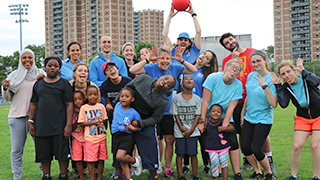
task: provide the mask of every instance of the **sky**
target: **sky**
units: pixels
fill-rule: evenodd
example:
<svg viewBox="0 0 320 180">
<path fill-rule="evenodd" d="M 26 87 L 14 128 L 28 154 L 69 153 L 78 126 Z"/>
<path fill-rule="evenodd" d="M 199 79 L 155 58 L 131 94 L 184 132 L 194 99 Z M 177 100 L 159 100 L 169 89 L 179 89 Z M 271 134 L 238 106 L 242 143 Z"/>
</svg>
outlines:
<svg viewBox="0 0 320 180">
<path fill-rule="evenodd" d="M 252 47 L 258 49 L 262 49 L 274 44 L 273 5 L 273 1 L 267 0 L 191 0 L 194 10 L 197 15 L 201 28 L 202 37 L 211 36 L 221 36 L 223 33 L 230 32 L 236 35 L 241 34 L 252 34 Z M 14 22 L 19 19 L 19 15 L 10 15 L 10 8 L 7 6 L 14 4 L 26 3 L 29 5 L 28 10 L 28 15 L 23 15 L 21 19 L 27 19 L 29 22 L 22 23 L 22 48 L 30 44 L 40 45 L 45 43 L 44 0 L 12 0 L 8 1 L 2 0 L 0 2 L 0 55 L 4 56 L 11 55 L 16 51 L 20 49 L 20 24 Z M 169 32 L 169 37 L 173 43 L 181 32 L 188 32 L 191 38 L 195 36 L 195 30 L 193 21 L 189 13 L 185 12 L 179 12 L 171 21 Z M 155 9 L 164 11 L 164 21 L 166 21 L 171 6 L 172 0 L 133 0 L 133 6 L 134 10 Z"/>
</svg>

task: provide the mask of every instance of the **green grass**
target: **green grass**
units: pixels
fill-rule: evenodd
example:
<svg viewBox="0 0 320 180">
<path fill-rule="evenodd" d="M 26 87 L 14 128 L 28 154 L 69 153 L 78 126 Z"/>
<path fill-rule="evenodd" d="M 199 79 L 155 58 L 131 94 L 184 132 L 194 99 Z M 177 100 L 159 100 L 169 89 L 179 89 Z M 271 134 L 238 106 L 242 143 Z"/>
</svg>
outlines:
<svg viewBox="0 0 320 180">
<path fill-rule="evenodd" d="M 273 157 L 277 173 L 276 175 L 278 180 L 286 180 L 290 175 L 290 155 L 293 139 L 293 134 L 294 122 L 293 117 L 295 113 L 295 107 L 291 105 L 286 109 L 276 108 L 274 112 L 274 123 L 270 133 L 272 143 Z M 8 111 L 10 106 L 0 106 L 0 145 L 0 180 L 5 180 L 12 179 L 10 160 L 10 151 L 11 147 L 9 126 L 7 120 Z M 23 159 L 23 168 L 22 179 L 30 180 L 37 179 L 41 179 L 41 174 L 36 163 L 34 162 L 35 156 L 33 141 L 29 135 L 25 148 Z M 306 143 L 301 155 L 301 162 L 298 173 L 298 178 L 301 180 L 308 179 L 310 180 L 313 174 L 313 170 L 311 161 L 310 144 L 310 137 Z M 109 159 L 105 162 L 105 166 L 103 175 L 103 179 L 109 179 L 113 171 L 112 165 L 111 142 L 111 137 L 109 133 L 107 143 Z M 199 163 L 198 174 L 201 179 L 212 179 L 210 175 L 205 175 L 202 173 L 203 167 L 201 160 L 200 153 L 198 156 Z M 54 179 L 58 179 L 59 173 L 58 165 L 57 161 L 53 161 L 51 169 L 51 174 Z M 143 173 L 139 176 L 133 176 L 133 179 L 147 179 L 148 173 Z M 242 172 L 244 179 L 249 179 L 249 176 L 254 172 L 252 171 Z M 233 173 L 229 162 L 229 179 L 233 179 Z M 69 174 L 71 180 L 77 177 L 75 174 Z M 190 173 L 186 175 L 187 179 L 192 179 L 192 174 Z M 175 167 L 175 158 L 174 156 L 172 167 Z M 172 169 L 176 172 L 175 168 Z M 164 160 L 162 165 L 164 166 Z"/>
</svg>

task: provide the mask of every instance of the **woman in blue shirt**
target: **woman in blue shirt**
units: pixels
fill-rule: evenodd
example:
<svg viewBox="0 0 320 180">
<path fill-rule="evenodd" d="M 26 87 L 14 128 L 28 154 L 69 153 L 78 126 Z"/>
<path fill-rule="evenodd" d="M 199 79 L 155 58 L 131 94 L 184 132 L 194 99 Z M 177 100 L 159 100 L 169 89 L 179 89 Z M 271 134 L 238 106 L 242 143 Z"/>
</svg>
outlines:
<svg viewBox="0 0 320 180">
<path fill-rule="evenodd" d="M 277 105 L 277 96 L 275 87 L 271 79 L 271 74 L 269 71 L 269 62 L 267 56 L 264 52 L 260 50 L 255 50 L 251 55 L 251 63 L 255 71 L 251 72 L 248 76 L 246 84 L 246 88 L 247 94 L 241 114 L 241 124 L 243 127 L 241 137 L 241 142 L 242 150 L 247 159 L 255 171 L 250 178 L 256 179 L 264 176 L 258 164 L 258 161 L 265 171 L 266 175 L 266 180 L 271 180 L 275 179 L 275 177 L 271 170 L 267 156 L 263 152 L 263 147 L 270 131 L 273 123 L 273 110 Z"/>
</svg>

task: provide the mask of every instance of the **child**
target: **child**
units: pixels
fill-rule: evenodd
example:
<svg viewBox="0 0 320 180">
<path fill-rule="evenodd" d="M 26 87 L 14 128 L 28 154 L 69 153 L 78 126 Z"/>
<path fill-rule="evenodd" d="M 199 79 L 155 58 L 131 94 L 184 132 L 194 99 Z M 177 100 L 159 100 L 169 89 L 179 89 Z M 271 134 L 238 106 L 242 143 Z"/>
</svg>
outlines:
<svg viewBox="0 0 320 180">
<path fill-rule="evenodd" d="M 114 111 L 114 117 L 113 122 L 111 125 L 112 140 L 113 154 L 113 167 L 115 167 L 116 175 L 112 178 L 116 179 L 120 179 L 123 170 L 124 175 L 127 180 L 131 179 L 130 171 L 128 163 L 131 163 L 134 168 L 133 170 L 136 175 L 140 175 L 142 168 L 140 158 L 139 156 L 134 158 L 131 156 L 132 154 L 134 142 L 132 132 L 138 131 L 140 129 L 131 125 L 132 120 L 140 120 L 141 118 L 139 114 L 135 109 L 131 108 L 131 103 L 135 100 L 133 86 L 131 85 L 126 85 L 120 92 L 119 100 L 121 101 L 116 104 Z"/>
<path fill-rule="evenodd" d="M 89 85 L 86 91 L 88 102 L 88 104 L 83 105 L 80 109 L 79 117 L 78 122 L 82 127 L 85 127 L 84 137 L 85 139 L 84 157 L 84 161 L 86 161 L 88 165 L 89 173 L 90 180 L 95 180 L 95 162 L 98 161 L 98 180 L 101 180 L 104 166 L 104 160 L 108 159 L 106 143 L 106 131 L 103 122 L 108 119 L 104 105 L 98 102 L 98 88 L 95 86 Z"/>
<path fill-rule="evenodd" d="M 211 118 L 207 121 L 206 127 L 207 129 L 206 150 L 209 154 L 210 159 L 210 163 L 212 175 L 215 179 L 219 179 L 219 161 L 221 166 L 223 175 L 223 179 L 226 180 L 228 179 L 228 152 L 230 148 L 230 146 L 229 142 L 224 139 L 223 133 L 219 132 L 218 127 L 222 125 L 222 120 L 221 118 L 223 114 L 223 107 L 218 104 L 214 104 L 210 107 L 209 112 L 209 114 Z M 233 126 L 229 124 L 225 130 L 225 131 L 230 132 L 234 130 Z"/>
<path fill-rule="evenodd" d="M 81 107 L 84 103 L 86 98 L 85 97 L 84 93 L 81 91 L 75 91 L 73 95 L 74 103 L 74 109 L 72 125 L 73 132 L 72 133 L 73 138 L 72 139 L 72 160 L 75 161 L 76 166 L 79 174 L 78 179 L 81 180 L 85 180 L 83 179 L 87 176 L 86 175 L 83 171 L 87 168 L 83 165 L 87 165 L 86 164 L 83 160 L 84 149 L 85 143 L 83 127 L 81 127 L 78 123 L 79 111 Z"/>
<path fill-rule="evenodd" d="M 175 145 L 177 157 L 176 158 L 176 163 L 178 175 L 178 180 L 187 180 L 182 174 L 182 160 L 185 153 L 191 157 L 191 161 L 193 173 L 193 180 L 201 179 L 197 175 L 198 164 L 197 155 L 197 136 L 201 136 L 197 126 L 201 112 L 201 98 L 198 96 L 192 93 L 192 90 L 195 85 L 193 77 L 189 75 L 184 77 L 182 82 L 183 92 L 173 96 L 172 100 L 172 104 L 170 113 L 175 116 L 176 121 L 174 125 L 174 135 L 176 143 Z"/>
<path fill-rule="evenodd" d="M 58 57 L 51 56 L 53 57 L 48 57 L 44 60 L 44 64 L 47 76 L 39 80 L 34 84 L 30 107 L 29 124 L 29 130 L 31 135 L 35 138 L 36 162 L 41 162 L 43 173 L 42 180 L 51 180 L 50 171 L 51 162 L 53 159 L 53 154 L 59 162 L 60 171 L 59 180 L 67 180 L 68 176 L 67 171 L 68 161 L 70 157 L 69 138 L 72 131 L 72 124 L 73 103 L 72 88 L 67 80 L 58 76 L 59 71 L 61 67 L 61 59 Z"/>
</svg>

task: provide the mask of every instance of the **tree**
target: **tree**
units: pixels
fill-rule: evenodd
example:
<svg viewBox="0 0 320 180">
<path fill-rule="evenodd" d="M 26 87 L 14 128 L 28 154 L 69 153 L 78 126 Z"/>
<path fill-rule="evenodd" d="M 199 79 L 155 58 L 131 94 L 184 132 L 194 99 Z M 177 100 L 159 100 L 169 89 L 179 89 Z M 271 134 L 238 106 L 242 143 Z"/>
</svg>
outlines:
<svg viewBox="0 0 320 180">
<path fill-rule="evenodd" d="M 272 61 L 273 61 L 274 57 L 274 46 L 273 45 L 269 45 L 266 49 L 262 49 L 267 53 L 269 59 Z"/>
</svg>

